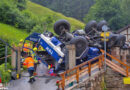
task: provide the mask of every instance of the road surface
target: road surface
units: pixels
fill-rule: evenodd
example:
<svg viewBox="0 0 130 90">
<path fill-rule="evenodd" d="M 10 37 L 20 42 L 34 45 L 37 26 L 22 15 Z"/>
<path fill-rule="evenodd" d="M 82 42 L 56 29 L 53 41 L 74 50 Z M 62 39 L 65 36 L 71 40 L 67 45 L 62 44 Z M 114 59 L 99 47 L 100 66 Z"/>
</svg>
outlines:
<svg viewBox="0 0 130 90">
<path fill-rule="evenodd" d="M 37 68 L 37 74 L 39 74 L 35 77 L 36 81 L 32 84 L 28 83 L 29 77 L 28 78 L 29 74 L 27 72 L 23 72 L 22 75 L 22 77 L 20 79 L 11 81 L 8 86 L 8 90 L 56 90 L 57 89 L 56 82 L 59 78 L 57 77 L 48 76 L 46 73 L 47 72 L 47 68 L 41 63 Z"/>
</svg>

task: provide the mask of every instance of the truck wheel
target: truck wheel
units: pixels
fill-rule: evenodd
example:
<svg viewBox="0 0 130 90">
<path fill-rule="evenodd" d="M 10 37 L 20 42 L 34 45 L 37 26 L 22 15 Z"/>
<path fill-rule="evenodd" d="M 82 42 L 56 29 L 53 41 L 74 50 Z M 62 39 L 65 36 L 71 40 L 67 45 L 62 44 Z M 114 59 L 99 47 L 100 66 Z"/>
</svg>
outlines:
<svg viewBox="0 0 130 90">
<path fill-rule="evenodd" d="M 115 46 L 119 47 L 123 47 L 126 41 L 126 37 L 123 35 L 118 35 L 117 37 Z"/>
<path fill-rule="evenodd" d="M 95 20 L 91 20 L 93 21 L 88 22 L 85 27 L 85 30 L 86 34 L 91 35 L 92 35 L 96 32 L 92 29 L 95 28 L 96 30 L 97 26 L 97 22 Z"/>
<path fill-rule="evenodd" d="M 115 46 L 116 41 L 117 37 L 116 35 L 112 34 L 108 37 L 107 46 L 107 48 L 113 48 L 111 47 Z"/>
<path fill-rule="evenodd" d="M 57 21 L 56 21 L 54 25 L 54 30 L 56 34 L 61 35 L 64 31 L 69 32 L 70 30 L 70 23 L 66 20 L 62 19 Z"/>
<path fill-rule="evenodd" d="M 72 38 L 70 42 L 70 44 L 74 44 L 76 48 L 76 57 L 79 57 L 88 46 L 88 43 L 85 38 L 81 36 L 77 36 L 77 37 Z"/>
<path fill-rule="evenodd" d="M 97 25 L 97 29 L 98 31 L 102 31 L 102 27 L 103 25 L 107 25 L 107 22 L 104 20 L 100 21 Z"/>
</svg>

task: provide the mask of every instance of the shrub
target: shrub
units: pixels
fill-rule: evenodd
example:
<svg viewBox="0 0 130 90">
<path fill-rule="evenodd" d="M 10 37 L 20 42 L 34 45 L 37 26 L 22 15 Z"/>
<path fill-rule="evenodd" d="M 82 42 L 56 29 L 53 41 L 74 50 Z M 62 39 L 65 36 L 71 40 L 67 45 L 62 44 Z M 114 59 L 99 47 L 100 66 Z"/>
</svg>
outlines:
<svg viewBox="0 0 130 90">
<path fill-rule="evenodd" d="M 9 63 L 7 63 L 7 70 L 5 70 L 5 64 L 0 65 L 0 75 L 1 73 L 0 77 L 2 78 L 2 83 L 6 83 L 9 82 L 10 78 L 11 80 L 11 75 L 9 71 L 8 73 L 8 69 L 11 69 L 11 67 Z"/>
<path fill-rule="evenodd" d="M 2 1 L 4 2 L 0 2 L 0 21 L 4 23 L 12 25 L 18 28 L 26 30 L 28 32 L 29 32 L 33 29 L 34 25 L 35 27 L 36 25 L 39 21 L 37 18 L 37 17 L 34 16 L 30 11 L 26 10 L 22 10 L 22 11 L 17 8 L 17 4 L 15 3 L 13 3 L 9 4 L 11 3 L 3 0 Z M 22 1 L 26 1 L 24 0 L 19 0 Z M 8 0 L 10 1 L 12 0 Z"/>
</svg>

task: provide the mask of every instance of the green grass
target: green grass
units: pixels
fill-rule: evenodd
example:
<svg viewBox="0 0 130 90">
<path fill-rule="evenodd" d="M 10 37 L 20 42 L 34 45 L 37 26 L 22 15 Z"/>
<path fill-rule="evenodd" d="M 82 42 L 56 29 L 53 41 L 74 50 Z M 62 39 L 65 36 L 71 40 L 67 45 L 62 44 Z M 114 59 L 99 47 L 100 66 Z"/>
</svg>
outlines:
<svg viewBox="0 0 130 90">
<path fill-rule="evenodd" d="M 67 17 L 60 13 L 56 12 L 53 11 L 47 8 L 37 4 L 33 3 L 29 1 L 27 3 L 27 10 L 28 10 L 32 13 L 37 17 L 42 18 L 44 21 L 44 17 L 45 18 L 50 15 L 51 17 L 51 15 L 55 17 L 56 20 L 63 19 L 65 19 L 69 21 L 71 25 L 71 31 L 73 30 L 80 29 L 84 28 L 84 23 L 82 23 L 82 22 L 70 17 Z M 4 39 L 9 41 L 10 44 L 18 44 L 18 42 L 22 39 L 24 40 L 29 34 L 27 33 L 23 30 L 22 30 L 15 28 L 12 26 L 5 24 L 0 23 L 0 38 Z M 54 32 L 53 27 L 48 28 L 53 32 L 53 30 Z"/>
<path fill-rule="evenodd" d="M 18 44 L 19 40 L 23 39 L 23 40 L 30 34 L 28 34 L 24 31 L 20 30 L 9 25 L 4 24 L 0 23 L 0 38 L 4 39 L 9 41 L 9 43 L 14 44 Z"/>
<path fill-rule="evenodd" d="M 82 29 L 83 29 L 85 24 L 80 21 L 70 17 L 67 17 L 60 13 L 56 12 L 53 11 L 47 8 L 37 4 L 33 3 L 29 1 L 27 3 L 27 9 L 37 16 L 40 17 L 44 18 L 45 17 L 50 15 L 51 17 L 51 15 L 57 18 L 56 19 L 56 20 L 63 19 L 65 19 L 69 21 L 71 25 L 71 30 Z M 52 27 L 51 27 L 52 29 L 54 28 Z"/>
</svg>

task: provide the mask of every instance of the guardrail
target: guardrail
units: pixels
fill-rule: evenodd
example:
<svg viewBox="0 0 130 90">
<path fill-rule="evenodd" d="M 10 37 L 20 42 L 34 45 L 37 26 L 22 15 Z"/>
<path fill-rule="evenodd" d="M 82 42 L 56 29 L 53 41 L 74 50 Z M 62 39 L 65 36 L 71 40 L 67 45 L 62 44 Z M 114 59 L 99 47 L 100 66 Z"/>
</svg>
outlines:
<svg viewBox="0 0 130 90">
<path fill-rule="evenodd" d="M 64 90 L 65 86 L 69 85 L 70 83 L 76 80 L 77 83 L 79 83 L 79 78 L 85 76 L 83 75 L 89 74 L 90 77 L 92 73 L 91 72 L 96 69 L 99 68 L 100 71 L 102 67 L 103 62 L 102 64 L 104 57 L 104 55 L 100 55 L 100 56 L 94 58 L 81 64 L 77 66 L 72 69 L 66 71 L 60 74 L 60 75 L 62 79 L 62 80 L 59 81 L 59 86 L 58 87 L 63 89 L 61 90 Z M 92 64 L 92 62 L 93 62 L 95 61 L 97 62 Z"/>
</svg>

